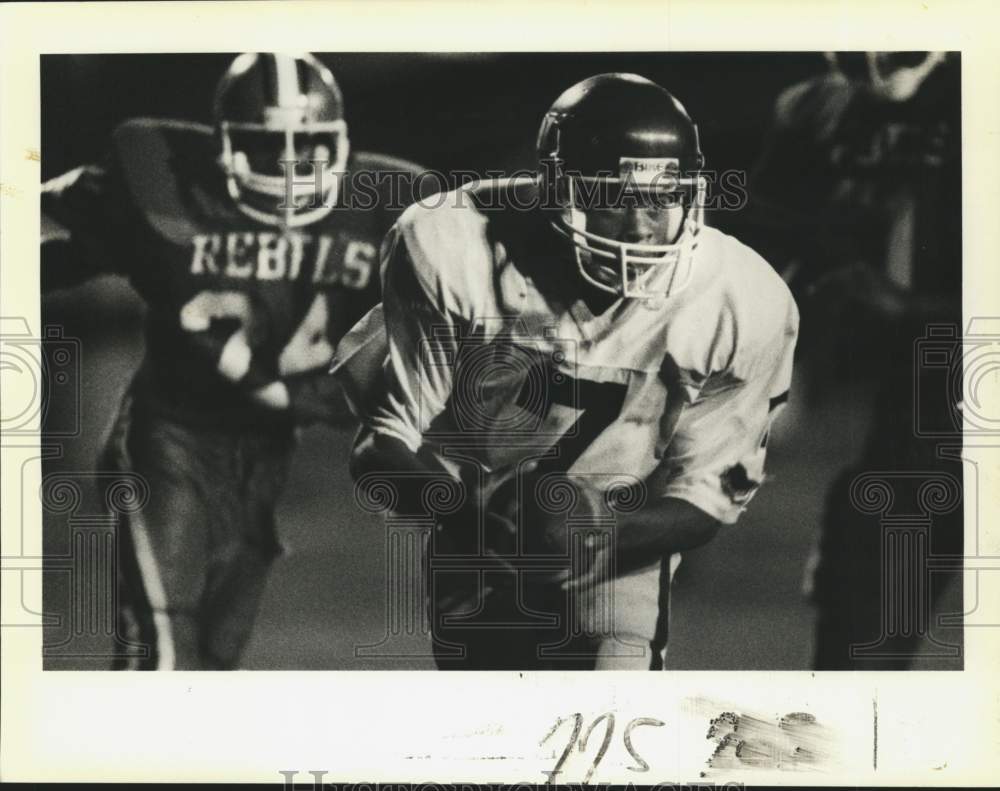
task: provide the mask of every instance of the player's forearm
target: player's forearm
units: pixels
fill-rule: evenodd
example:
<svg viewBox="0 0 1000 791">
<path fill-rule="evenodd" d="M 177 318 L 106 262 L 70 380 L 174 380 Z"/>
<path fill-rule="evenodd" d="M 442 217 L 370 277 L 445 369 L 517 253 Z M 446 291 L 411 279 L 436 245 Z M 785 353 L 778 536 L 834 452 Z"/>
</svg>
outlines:
<svg viewBox="0 0 1000 791">
<path fill-rule="evenodd" d="M 695 506 L 681 499 L 668 497 L 658 499 L 633 513 L 620 516 L 616 524 L 615 545 L 619 572 L 648 563 L 651 557 L 658 557 L 695 548 L 712 541 L 721 525 L 717 520 Z"/>
<path fill-rule="evenodd" d="M 389 474 L 412 471 L 422 471 L 424 467 L 417 455 L 401 441 L 396 438 L 381 434 L 366 428 L 359 435 L 352 450 L 350 461 L 350 474 L 355 481 L 359 480 L 362 476 L 378 472 Z"/>
<path fill-rule="evenodd" d="M 402 514 L 424 514 L 426 510 L 422 495 L 424 488 L 433 477 L 455 479 L 429 452 L 422 448 L 415 452 L 397 438 L 364 428 L 356 441 L 350 460 L 350 472 L 356 483 L 364 478 L 392 485 L 396 496 L 395 512 Z"/>
</svg>

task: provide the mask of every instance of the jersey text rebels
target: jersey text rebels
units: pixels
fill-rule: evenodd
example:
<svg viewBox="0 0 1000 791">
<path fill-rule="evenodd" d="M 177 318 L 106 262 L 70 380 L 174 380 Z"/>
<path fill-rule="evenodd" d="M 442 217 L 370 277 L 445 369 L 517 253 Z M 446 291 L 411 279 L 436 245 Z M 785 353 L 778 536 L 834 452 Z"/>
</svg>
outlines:
<svg viewBox="0 0 1000 791">
<path fill-rule="evenodd" d="M 325 419 L 338 404 L 337 386 L 326 373 L 337 341 L 379 299 L 378 250 L 383 237 L 397 215 L 383 199 L 364 210 L 352 209 L 351 179 L 345 179 L 337 208 L 304 228 L 287 228 L 248 217 L 233 204 L 217 162 L 217 142 L 208 126 L 140 118 L 117 127 L 107 161 L 78 169 L 43 185 L 42 206 L 46 222 L 60 226 L 43 247 L 49 279 L 75 283 L 101 271 L 124 275 L 147 303 L 146 359 L 132 387 L 137 409 L 152 410 L 186 423 L 249 424 Z M 348 164 L 349 169 L 379 174 L 382 170 L 419 172 L 415 165 L 358 151 Z M 261 396 L 279 381 L 287 387 L 292 402 L 287 409 L 277 409 Z"/>
<path fill-rule="evenodd" d="M 305 233 L 285 235 L 270 231 L 260 232 L 246 231 L 195 235 L 190 271 L 191 275 L 220 274 L 226 277 L 267 281 L 281 280 L 296 281 L 302 274 L 303 260 L 308 260 L 312 272 L 310 279 L 313 284 L 338 285 L 355 289 L 366 289 L 377 263 L 377 247 L 370 242 L 333 235 L 313 235 Z"/>
</svg>

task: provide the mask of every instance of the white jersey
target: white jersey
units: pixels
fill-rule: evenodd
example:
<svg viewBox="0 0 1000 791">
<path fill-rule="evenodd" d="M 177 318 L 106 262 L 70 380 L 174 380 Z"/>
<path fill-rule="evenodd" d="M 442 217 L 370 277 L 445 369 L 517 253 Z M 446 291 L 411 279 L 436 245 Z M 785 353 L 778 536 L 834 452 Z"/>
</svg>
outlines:
<svg viewBox="0 0 1000 791">
<path fill-rule="evenodd" d="M 712 228 L 701 229 L 691 284 L 679 294 L 656 301 L 620 299 L 596 316 L 582 299 L 572 254 L 537 213 L 486 203 L 502 190 L 531 190 L 530 184 L 490 182 L 435 198 L 435 207 L 412 205 L 392 228 L 382 247 L 383 302 L 341 342 L 335 365 L 369 426 L 415 449 L 430 445 L 442 457 L 473 457 L 491 469 L 537 455 L 575 474 L 595 476 L 596 484 L 623 477 L 644 482 L 648 496 L 684 499 L 724 523 L 734 523 L 762 482 L 769 426 L 788 392 L 798 325 L 798 311 L 786 284 L 760 256 L 734 238 Z"/>
</svg>

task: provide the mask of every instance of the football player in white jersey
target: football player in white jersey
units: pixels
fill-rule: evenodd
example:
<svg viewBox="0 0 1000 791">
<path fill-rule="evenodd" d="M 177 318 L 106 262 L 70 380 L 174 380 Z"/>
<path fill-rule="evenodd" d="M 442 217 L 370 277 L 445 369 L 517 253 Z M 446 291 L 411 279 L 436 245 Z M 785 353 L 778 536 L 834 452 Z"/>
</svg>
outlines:
<svg viewBox="0 0 1000 791">
<path fill-rule="evenodd" d="M 653 82 L 632 74 L 601 74 L 563 92 L 544 118 L 538 139 L 539 177 L 481 182 L 407 209 L 382 246 L 383 302 L 348 334 L 339 347 L 334 369 L 347 384 L 364 422 L 351 463 L 359 486 L 390 482 L 395 512 L 434 520 L 438 526 L 429 545 L 429 602 L 435 658 L 441 669 L 661 669 L 664 663 L 670 582 L 681 552 L 702 545 L 738 518 L 762 482 L 769 427 L 788 392 L 798 324 L 798 309 L 782 280 L 754 250 L 702 223 L 705 182 L 696 126 L 676 98 Z M 451 501 L 432 487 L 454 481 Z"/>
</svg>

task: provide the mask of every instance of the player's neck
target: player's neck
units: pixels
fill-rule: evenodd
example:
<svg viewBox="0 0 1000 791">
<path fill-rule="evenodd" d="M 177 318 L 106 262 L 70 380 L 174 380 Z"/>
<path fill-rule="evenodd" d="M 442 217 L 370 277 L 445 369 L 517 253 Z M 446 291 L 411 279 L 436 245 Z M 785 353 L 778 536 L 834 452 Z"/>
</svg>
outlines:
<svg viewBox="0 0 1000 791">
<path fill-rule="evenodd" d="M 603 290 L 584 282 L 580 283 L 579 297 L 588 309 L 595 317 L 603 314 L 620 300 L 620 295 Z"/>
</svg>

